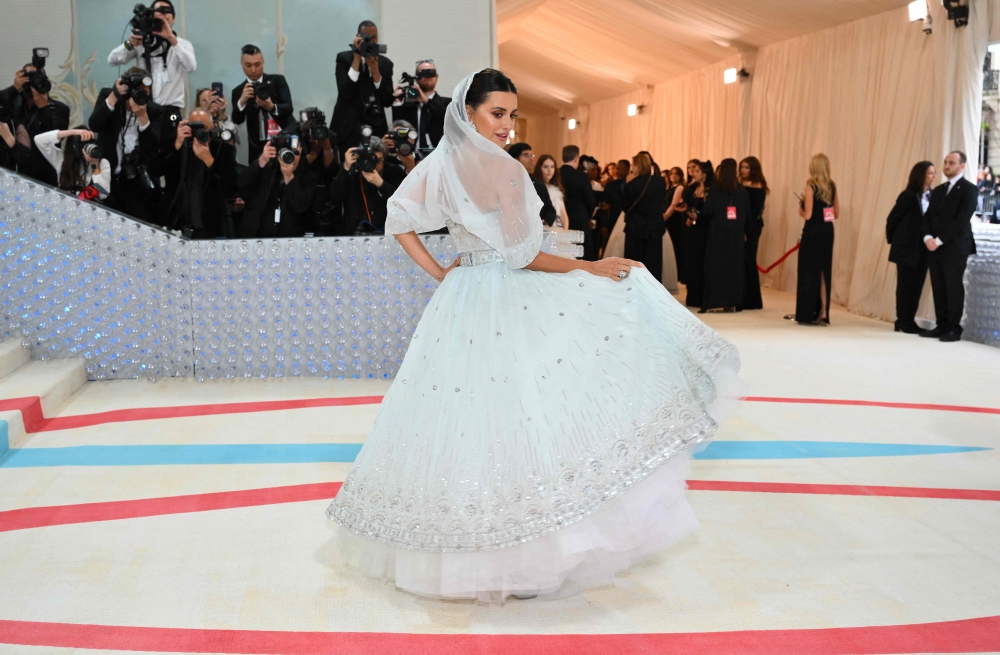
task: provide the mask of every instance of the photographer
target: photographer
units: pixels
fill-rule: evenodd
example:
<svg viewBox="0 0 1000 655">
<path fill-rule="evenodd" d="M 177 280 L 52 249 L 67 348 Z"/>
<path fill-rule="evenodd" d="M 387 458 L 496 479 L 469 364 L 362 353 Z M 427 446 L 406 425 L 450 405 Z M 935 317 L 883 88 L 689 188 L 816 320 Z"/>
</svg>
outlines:
<svg viewBox="0 0 1000 655">
<path fill-rule="evenodd" d="M 451 99 L 437 94 L 435 90 L 438 79 L 436 68 L 433 60 L 422 60 L 417 62 L 415 76 L 403 75 L 403 80 L 406 86 L 400 86 L 396 91 L 392 111 L 393 121 L 406 120 L 411 124 L 417 126 L 419 149 L 424 151 L 435 148 L 443 135 L 445 112 Z"/>
<path fill-rule="evenodd" d="M 338 88 L 338 95 L 330 126 L 337 135 L 337 144 L 341 153 L 361 140 L 361 125 L 370 125 L 373 135 L 380 137 L 388 131 L 384 108 L 392 105 L 393 99 L 392 77 L 393 65 L 389 59 L 377 53 L 385 51 L 383 46 L 378 45 L 378 28 L 370 21 L 364 21 L 359 26 L 357 35 L 351 45 L 351 50 L 339 53 L 336 59 L 336 76 Z"/>
<path fill-rule="evenodd" d="M 128 40 L 111 51 L 107 62 L 113 66 L 122 66 L 136 59 L 150 73 L 153 81 L 152 90 L 152 100 L 160 106 L 173 108 L 179 116 L 185 105 L 185 83 L 184 74 L 195 72 L 197 65 L 193 45 L 187 40 L 177 36 L 172 28 L 175 20 L 175 11 L 171 0 L 156 0 L 150 9 L 136 4 L 135 16 L 131 19 L 132 33 Z"/>
<path fill-rule="evenodd" d="M 347 235 L 371 233 L 381 233 L 384 229 L 387 210 L 387 202 L 405 176 L 405 171 L 398 166 L 385 164 L 386 150 L 380 137 L 371 136 L 367 145 L 351 148 L 345 154 L 344 163 L 330 187 L 329 198 L 332 203 L 343 203 L 343 222 L 338 226 L 337 235 Z"/>
<path fill-rule="evenodd" d="M 335 216 L 339 211 L 339 206 L 334 206 L 328 199 L 329 187 L 339 169 L 339 158 L 337 149 L 333 142 L 336 136 L 328 129 L 325 114 L 317 108 L 311 107 L 300 112 L 300 143 L 302 144 L 305 163 L 313 172 L 316 185 L 313 198 L 313 209 L 314 215 L 313 226 L 318 234 L 326 234 L 335 220 Z"/>
<path fill-rule="evenodd" d="M 256 45 L 248 44 L 241 49 L 241 65 L 247 79 L 232 90 L 233 121 L 236 125 L 247 124 L 248 146 L 248 162 L 252 163 L 261 156 L 266 141 L 294 122 L 292 117 L 293 109 L 291 92 L 283 75 L 264 74 L 264 59 L 261 51 Z"/>
<path fill-rule="evenodd" d="M 214 94 L 212 89 L 204 88 L 196 91 L 196 107 L 205 110 L 211 115 L 214 127 L 231 132 L 231 139 L 227 142 L 234 146 L 240 145 L 240 140 L 236 125 L 228 115 L 227 110 L 228 104 L 224 97 Z"/>
<path fill-rule="evenodd" d="M 251 164 L 241 173 L 239 181 L 240 195 L 245 201 L 245 211 L 237 230 L 238 238 L 273 238 L 302 237 L 307 230 L 311 231 L 313 197 L 316 184 L 314 174 L 309 166 L 301 165 L 301 150 L 299 146 L 299 136 L 293 132 L 285 132 L 265 143 L 259 159 Z"/>
<path fill-rule="evenodd" d="M 403 177 L 411 172 L 416 167 L 417 145 L 417 132 L 411 123 L 405 120 L 395 120 L 392 125 L 388 134 L 382 137 L 382 142 L 386 150 L 385 162 L 387 166 L 395 166 L 402 169 Z"/>
<path fill-rule="evenodd" d="M 166 123 L 169 111 L 150 100 L 150 79 L 147 71 L 140 68 L 132 68 L 111 87 L 101 90 L 88 123 L 90 130 L 98 133 L 97 141 L 112 169 L 112 180 L 108 204 L 117 210 L 149 223 L 153 216 L 153 207 L 158 195 L 158 188 L 147 168 L 159 154 L 161 138 L 173 138 Z"/>
<path fill-rule="evenodd" d="M 166 183 L 157 223 L 170 229 L 181 230 L 188 238 L 201 239 L 236 236 L 228 211 L 228 198 L 236 193 L 236 149 L 227 142 L 228 130 L 214 127 L 211 114 L 203 109 L 193 109 L 186 121 L 180 121 L 173 146 L 164 148 L 153 169 L 153 175 L 165 177 Z"/>
<path fill-rule="evenodd" d="M 0 92 L 0 162 L 7 159 L 7 166 L 23 175 L 53 186 L 58 184 L 58 176 L 33 139 L 40 134 L 54 130 L 64 130 L 68 128 L 70 111 L 68 106 L 50 98 L 51 83 L 44 71 L 44 55 L 48 52 L 37 48 L 31 64 L 27 64 L 15 73 L 14 84 Z"/>
<path fill-rule="evenodd" d="M 34 140 L 36 145 L 58 175 L 58 188 L 75 194 L 82 200 L 106 200 L 111 184 L 111 167 L 97 143 L 93 132 L 83 128 L 70 130 L 55 130 L 37 135 Z"/>
</svg>

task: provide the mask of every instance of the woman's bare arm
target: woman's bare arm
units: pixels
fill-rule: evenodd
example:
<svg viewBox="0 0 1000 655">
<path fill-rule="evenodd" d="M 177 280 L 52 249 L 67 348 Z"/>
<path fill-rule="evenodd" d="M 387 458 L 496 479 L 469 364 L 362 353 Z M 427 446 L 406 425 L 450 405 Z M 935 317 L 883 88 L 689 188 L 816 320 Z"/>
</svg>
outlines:
<svg viewBox="0 0 1000 655">
<path fill-rule="evenodd" d="M 459 262 L 457 258 L 448 268 L 442 268 L 428 251 L 416 233 L 412 231 L 394 236 L 409 256 L 426 272 L 433 278 L 439 282 L 443 281 L 448 272 L 457 266 Z"/>
<path fill-rule="evenodd" d="M 679 186 L 675 190 L 670 206 L 663 215 L 664 220 L 666 220 L 676 213 L 680 211 L 683 204 L 683 187 Z"/>
<path fill-rule="evenodd" d="M 800 216 L 808 220 L 812 215 L 814 196 L 812 185 L 807 185 L 804 192 L 802 206 L 800 210 Z"/>
</svg>

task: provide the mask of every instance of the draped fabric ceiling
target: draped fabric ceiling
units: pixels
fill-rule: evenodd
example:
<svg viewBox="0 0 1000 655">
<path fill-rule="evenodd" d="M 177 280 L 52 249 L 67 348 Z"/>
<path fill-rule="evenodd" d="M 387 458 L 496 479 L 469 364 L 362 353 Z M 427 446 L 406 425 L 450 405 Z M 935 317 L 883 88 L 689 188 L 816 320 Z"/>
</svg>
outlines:
<svg viewBox="0 0 1000 655">
<path fill-rule="evenodd" d="M 661 166 L 682 166 L 692 157 L 717 163 L 725 157 L 759 156 L 770 187 L 757 263 L 766 267 L 795 245 L 802 228 L 795 194 L 803 193 L 810 156 L 823 151 L 830 157 L 841 204 L 834 249 L 833 300 L 857 313 L 894 320 L 895 267 L 886 262 L 885 219 L 915 162 L 926 159 L 938 164 L 951 149 L 963 149 L 972 159 L 967 174 L 973 177 L 981 122 L 982 67 L 988 42 L 1000 39 L 1000 0 L 970 0 L 970 25 L 960 29 L 948 21 L 939 0 L 930 0 L 934 34 L 924 35 L 921 23 L 909 23 L 905 0 L 717 0 L 713 2 L 662 0 L 497 0 L 501 68 L 516 81 L 524 121 L 517 139 L 529 142 L 537 154 L 559 155 L 562 146 L 574 143 L 604 164 L 648 149 Z M 761 279 L 765 285 L 786 290 L 796 289 L 796 254 Z M 723 69 L 746 67 L 752 75 L 734 84 L 723 84 Z M 626 106 L 633 103 L 643 107 L 638 116 L 627 117 Z M 920 313 L 932 317 L 928 292 Z M 580 121 L 575 130 L 568 130 L 568 117 Z"/>
</svg>

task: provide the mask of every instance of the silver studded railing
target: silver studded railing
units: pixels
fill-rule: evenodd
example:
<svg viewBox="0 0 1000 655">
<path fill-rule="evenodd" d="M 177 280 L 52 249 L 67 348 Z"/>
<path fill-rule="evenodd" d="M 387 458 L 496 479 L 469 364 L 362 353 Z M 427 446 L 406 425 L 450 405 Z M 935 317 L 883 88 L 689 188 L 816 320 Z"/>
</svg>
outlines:
<svg viewBox="0 0 1000 655">
<path fill-rule="evenodd" d="M 965 276 L 966 297 L 965 302 L 965 314 L 963 320 L 963 339 L 998 347 L 1000 347 L 1000 226 L 979 224 L 974 226 L 974 234 L 977 250 L 977 254 L 969 258 Z"/>
<path fill-rule="evenodd" d="M 392 236 L 261 240 L 189 241 L 0 170 L 0 320 L 0 339 L 18 338 L 34 359 L 83 358 L 90 379 L 189 376 L 205 379 L 296 376 L 393 378 L 402 360 L 411 335 L 438 283 L 416 266 Z M 546 233 L 543 250 L 570 257 L 582 256 L 582 233 Z M 456 257 L 450 236 L 423 236 L 426 248 L 446 266 Z"/>
</svg>

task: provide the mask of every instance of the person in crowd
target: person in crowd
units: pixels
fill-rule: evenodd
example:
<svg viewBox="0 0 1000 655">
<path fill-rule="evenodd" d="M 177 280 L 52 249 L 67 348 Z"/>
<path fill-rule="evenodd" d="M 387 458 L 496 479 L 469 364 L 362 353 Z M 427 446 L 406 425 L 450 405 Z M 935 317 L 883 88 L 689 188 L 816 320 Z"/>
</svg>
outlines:
<svg viewBox="0 0 1000 655">
<path fill-rule="evenodd" d="M 155 179 L 149 173 L 149 166 L 159 154 L 162 140 L 168 139 L 172 142 L 174 135 L 168 123 L 168 110 L 151 100 L 143 104 L 135 96 L 119 78 L 113 87 L 101 89 L 88 123 L 89 130 L 98 133 L 97 142 L 112 169 L 111 189 L 107 203 L 116 210 L 143 221 L 152 222 L 154 215 L 154 207 L 159 195 L 159 189 Z M 148 71 L 133 66 L 126 74 L 149 77 Z M 143 86 L 134 91 L 150 92 L 149 87 Z"/>
<path fill-rule="evenodd" d="M 701 162 L 693 159 L 688 165 L 688 171 L 690 182 L 683 192 L 683 201 L 688 210 L 686 224 L 688 228 L 684 258 L 686 267 L 685 282 L 687 291 L 685 305 L 692 307 L 702 307 L 705 278 L 705 252 L 707 240 L 707 223 L 699 220 L 700 214 L 704 206 L 706 196 L 714 180 L 714 171 L 711 161 Z"/>
<path fill-rule="evenodd" d="M 413 87 L 417 94 L 417 104 L 407 104 L 403 101 L 404 87 L 400 87 L 396 90 L 392 107 L 393 121 L 404 120 L 415 126 L 418 133 L 418 148 L 425 152 L 436 147 L 443 135 L 445 111 L 451 99 L 436 93 L 436 85 L 438 81 L 438 75 L 433 59 L 417 61 L 415 73 L 417 83 Z"/>
<path fill-rule="evenodd" d="M 304 159 L 303 166 L 307 166 L 312 170 L 315 186 L 313 197 L 313 219 L 307 232 L 324 235 L 329 234 L 339 225 L 341 216 L 341 204 L 331 202 L 329 198 L 329 188 L 336 176 L 339 169 L 339 156 L 332 133 L 327 131 L 326 138 L 317 139 L 307 123 L 299 125 L 300 140 Z M 326 127 L 324 119 L 322 127 Z M 294 125 L 289 129 L 295 130 Z"/>
<path fill-rule="evenodd" d="M 31 64 L 27 64 L 16 72 L 12 86 L 0 91 L 0 104 L 10 109 L 11 122 L 0 125 L 0 161 L 5 161 L 8 168 L 33 179 L 54 186 L 58 184 L 58 174 L 41 151 L 35 140 L 38 135 L 48 132 L 68 129 L 70 110 L 68 106 L 52 98 L 48 92 L 41 92 L 28 81 L 37 76 L 41 80 L 47 80 L 44 69 L 37 69 Z"/>
<path fill-rule="evenodd" d="M 566 211 L 563 188 L 560 177 L 560 171 L 557 167 L 555 159 L 550 155 L 546 154 L 539 158 L 532 177 L 536 190 L 541 186 L 553 208 L 552 210 L 553 220 L 545 224 L 564 230 L 569 230 L 569 219 Z"/>
<path fill-rule="evenodd" d="M 245 201 L 245 211 L 236 229 L 238 238 L 275 238 L 302 237 L 311 226 L 313 218 L 313 194 L 316 186 L 313 172 L 308 166 L 301 166 L 301 148 L 293 150 L 294 157 L 289 164 L 281 160 L 277 149 L 271 141 L 267 141 L 257 161 L 250 163 L 238 178 L 239 194 Z M 294 127 L 280 135 L 298 135 Z"/>
<path fill-rule="evenodd" d="M 143 35 L 135 29 L 124 43 L 112 50 L 108 58 L 108 65 L 120 67 L 135 60 L 138 67 L 148 71 L 153 80 L 152 99 L 157 105 L 173 109 L 177 115 L 181 115 L 185 104 L 185 74 L 195 72 L 197 65 L 194 47 L 190 41 L 180 37 L 174 32 L 175 10 L 171 0 L 156 0 L 152 6 L 155 16 L 161 20 L 162 29 L 154 34 L 152 45 L 148 50 L 143 43 Z"/>
<path fill-rule="evenodd" d="M 337 136 L 337 144 L 340 152 L 344 153 L 361 142 L 361 127 L 367 124 L 372 130 L 372 135 L 379 138 L 389 130 L 384 109 L 393 105 L 393 63 L 387 57 L 380 55 L 362 58 L 359 48 L 363 40 L 378 44 L 378 29 L 372 21 L 363 21 L 359 26 L 357 35 L 351 45 L 351 50 L 338 53 L 336 60 L 336 75 L 338 94 L 330 126 Z"/>
<path fill-rule="evenodd" d="M 236 125 L 247 124 L 248 149 L 248 163 L 258 159 L 263 151 L 264 143 L 273 136 L 290 127 L 294 121 L 292 97 L 287 81 L 282 75 L 264 73 L 264 58 L 260 48 L 252 44 L 246 44 L 241 51 L 241 66 L 247 79 L 232 89 L 233 121 Z"/>
<path fill-rule="evenodd" d="M 407 175 L 415 168 L 417 161 L 418 140 L 414 138 L 405 138 L 409 154 L 403 156 L 397 146 L 397 139 L 403 140 L 393 134 L 398 130 L 413 133 L 417 131 L 414 125 L 405 119 L 394 120 L 390 128 L 390 132 L 381 138 L 386 149 L 386 162 L 404 168 Z"/>
<path fill-rule="evenodd" d="M 667 231 L 670 235 L 676 263 L 678 281 L 683 283 L 686 276 L 684 255 L 686 246 L 687 221 L 686 208 L 683 201 L 684 183 L 684 171 L 678 167 L 673 167 L 666 172 L 667 189 L 665 195 L 663 217 Z"/>
<path fill-rule="evenodd" d="M 608 183 L 615 179 L 616 175 L 616 163 L 612 161 L 606 164 L 601 171 L 600 181 L 603 187 L 606 187 Z"/>
<path fill-rule="evenodd" d="M 706 231 L 706 244 L 704 261 L 705 281 L 700 313 L 716 310 L 734 312 L 743 305 L 745 268 L 744 266 L 746 223 L 751 217 L 751 207 L 748 191 L 739 181 L 737 161 L 728 157 L 720 163 L 698 220 Z"/>
<path fill-rule="evenodd" d="M 638 153 L 648 156 L 650 160 L 651 164 L 651 170 L 652 174 L 657 176 L 662 177 L 662 172 L 660 168 L 651 154 L 647 151 L 643 150 Z"/>
<path fill-rule="evenodd" d="M 106 200 L 111 186 L 111 168 L 109 162 L 104 157 L 95 141 L 96 135 L 83 127 L 70 130 L 55 130 L 38 134 L 33 141 L 58 175 L 58 187 L 83 199 L 90 200 Z M 0 135 L 6 126 L 0 124 Z"/>
<path fill-rule="evenodd" d="M 895 331 L 913 334 L 919 333 L 920 329 L 915 322 L 915 318 L 928 270 L 928 251 L 923 242 L 923 218 L 929 206 L 931 193 L 930 188 L 936 176 L 935 166 L 927 160 L 914 165 L 910 172 L 906 189 L 900 193 L 886 223 L 886 238 L 890 246 L 889 261 L 895 263 L 897 272 Z"/>
<path fill-rule="evenodd" d="M 547 226 L 554 226 L 560 216 L 547 187 L 541 176 L 535 174 L 537 170 L 536 157 L 529 144 L 521 142 L 510 145 L 507 152 L 522 164 L 531 178 L 535 190 L 543 204 L 540 214 L 541 221 Z"/>
<path fill-rule="evenodd" d="M 923 218 L 924 245 L 929 252 L 928 260 L 937 325 L 934 329 L 921 332 L 921 337 L 934 337 L 944 342 L 960 341 L 962 332 L 961 321 L 964 309 L 964 290 L 963 277 L 969 256 L 977 253 L 971 226 L 971 219 L 976 207 L 977 190 L 975 186 L 963 177 L 967 159 L 962 151 L 953 151 L 946 156 L 943 165 L 943 172 L 947 180 L 933 190 L 927 210 Z"/>
<path fill-rule="evenodd" d="M 633 158 L 623 195 L 623 203 L 625 214 L 625 242 L 624 246 L 625 258 L 642 262 L 652 276 L 657 280 L 662 280 L 663 258 L 662 242 L 665 226 L 662 217 L 662 208 L 666 191 L 666 184 L 662 177 L 652 171 L 652 159 L 647 153 L 639 153 Z"/>
<path fill-rule="evenodd" d="M 602 241 L 606 242 L 623 210 L 623 194 L 631 168 L 631 161 L 624 159 L 608 166 L 613 166 L 614 177 L 605 184 L 604 204 L 609 216 L 608 236 L 602 233 Z"/>
<path fill-rule="evenodd" d="M 372 171 L 362 171 L 358 164 L 359 148 L 349 148 L 345 154 L 344 161 L 329 189 L 329 200 L 336 204 L 343 203 L 343 220 L 337 234 L 351 235 L 358 234 L 380 234 L 384 230 L 388 200 L 405 178 L 406 171 L 400 167 L 386 164 L 386 149 L 380 137 L 371 136 L 371 147 L 377 160 L 376 168 Z"/>
<path fill-rule="evenodd" d="M 231 138 L 227 142 L 236 148 L 240 143 L 240 139 L 236 124 L 228 115 L 228 102 L 224 97 L 214 94 L 210 88 L 203 88 L 196 91 L 196 106 L 208 112 L 212 118 L 213 126 L 222 130 L 230 131 Z"/>
<path fill-rule="evenodd" d="M 839 201 L 835 185 L 830 174 L 830 162 L 826 155 L 820 153 L 810 158 L 809 175 L 800 206 L 800 216 L 806 219 L 800 241 L 797 282 L 796 313 L 786 317 L 804 325 L 830 325 L 829 315 L 834 237 L 834 222 L 839 216 Z"/>
<path fill-rule="evenodd" d="M 596 203 L 592 219 L 594 230 L 595 247 L 597 248 L 597 258 L 601 259 L 601 252 L 606 240 L 602 234 L 609 234 L 612 226 L 609 209 L 604 199 L 604 186 L 600 181 L 600 169 L 599 162 L 594 158 L 583 154 L 580 159 L 580 169 L 589 179 Z"/>
<path fill-rule="evenodd" d="M 196 239 L 231 238 L 236 235 L 229 212 L 228 199 L 236 193 L 236 152 L 234 147 L 211 133 L 214 119 L 206 109 L 196 108 L 189 113 L 188 119 L 179 123 L 174 142 L 163 149 L 151 168 L 154 176 L 166 178 L 163 199 L 159 206 L 157 223 L 171 230 L 181 230 L 187 237 Z M 208 131 L 209 136 L 206 142 L 203 131 Z"/>
<path fill-rule="evenodd" d="M 578 170 L 580 161 L 580 150 L 578 146 L 568 145 L 563 148 L 562 155 L 563 164 L 560 169 L 560 177 L 563 187 L 566 209 L 570 224 L 570 229 L 583 231 L 584 237 L 584 252 L 583 259 L 587 261 L 596 261 L 597 251 L 593 230 L 591 222 L 596 202 L 589 178 L 582 172 Z"/>
<path fill-rule="evenodd" d="M 760 162 L 756 157 L 750 156 L 740 162 L 740 182 L 747 191 L 750 201 L 750 214 L 746 223 L 746 236 L 744 261 L 745 267 L 745 287 L 742 309 L 749 310 L 763 309 L 759 272 L 757 265 L 757 252 L 761 233 L 764 226 L 763 213 L 769 189 Z"/>
</svg>

